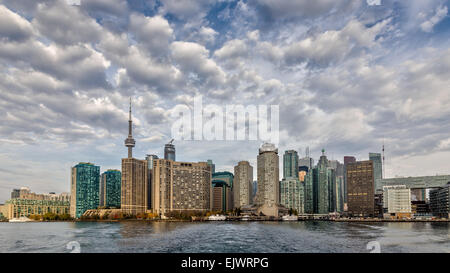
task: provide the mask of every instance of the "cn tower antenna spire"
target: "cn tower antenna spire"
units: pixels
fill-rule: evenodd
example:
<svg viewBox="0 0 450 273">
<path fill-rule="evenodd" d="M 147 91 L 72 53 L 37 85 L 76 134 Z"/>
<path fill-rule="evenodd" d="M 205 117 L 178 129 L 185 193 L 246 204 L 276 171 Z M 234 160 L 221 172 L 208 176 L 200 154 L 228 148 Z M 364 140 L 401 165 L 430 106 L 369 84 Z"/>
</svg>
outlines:
<svg viewBox="0 0 450 273">
<path fill-rule="evenodd" d="M 131 98 L 130 96 L 130 100 L 129 113 L 129 121 L 133 120 L 131 118 L 131 107 L 132 103 Z"/>
<path fill-rule="evenodd" d="M 132 158 L 132 149 L 135 145 L 135 140 L 133 139 L 132 132 L 132 117 L 131 110 L 132 112 L 131 105 L 131 96 L 130 98 L 129 116 L 129 122 L 128 120 L 129 126 L 129 131 L 127 139 L 125 141 L 125 145 L 128 149 L 128 158 Z"/>
</svg>

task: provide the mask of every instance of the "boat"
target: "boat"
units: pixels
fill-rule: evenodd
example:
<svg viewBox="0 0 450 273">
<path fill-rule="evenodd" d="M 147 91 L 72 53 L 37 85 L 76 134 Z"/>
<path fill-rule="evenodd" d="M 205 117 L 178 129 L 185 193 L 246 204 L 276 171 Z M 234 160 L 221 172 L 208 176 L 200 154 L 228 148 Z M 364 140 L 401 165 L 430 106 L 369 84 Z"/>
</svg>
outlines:
<svg viewBox="0 0 450 273">
<path fill-rule="evenodd" d="M 13 218 L 8 221 L 11 222 L 29 222 L 34 221 L 30 219 L 27 217 L 23 217 L 23 216 L 19 218 Z"/>
<path fill-rule="evenodd" d="M 212 215 L 208 217 L 208 220 L 213 221 L 222 221 L 226 220 L 226 216 L 224 215 L 219 215 L 215 214 L 217 215 Z"/>
<path fill-rule="evenodd" d="M 286 216 L 282 216 L 282 220 L 285 221 L 298 221 L 298 216 L 294 215 L 284 215 Z"/>
<path fill-rule="evenodd" d="M 243 221 L 248 221 L 250 217 L 248 215 L 244 215 L 241 219 Z"/>
</svg>

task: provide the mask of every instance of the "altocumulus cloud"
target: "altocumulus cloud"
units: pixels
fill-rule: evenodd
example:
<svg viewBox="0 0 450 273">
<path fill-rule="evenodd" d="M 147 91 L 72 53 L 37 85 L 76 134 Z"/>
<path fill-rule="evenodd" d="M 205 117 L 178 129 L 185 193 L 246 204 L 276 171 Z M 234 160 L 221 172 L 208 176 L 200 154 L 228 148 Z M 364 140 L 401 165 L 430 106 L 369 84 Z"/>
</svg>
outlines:
<svg viewBox="0 0 450 273">
<path fill-rule="evenodd" d="M 154 0 L 150 1 L 96 0 L 67 1 L 59 0 L 0 0 L 0 201 L 6 200 L 12 187 L 28 186 L 37 191 L 69 191 L 69 167 L 80 161 L 91 161 L 105 168 L 120 168 L 120 158 L 126 155 L 123 140 L 127 134 L 128 97 L 133 97 L 133 118 L 135 122 L 136 156 L 143 157 L 147 152 L 162 155 L 162 145 L 171 138 L 171 113 L 177 109 L 179 103 L 192 104 L 194 96 L 203 95 L 203 104 L 274 104 L 280 106 L 280 151 L 295 149 L 302 151 L 309 145 L 315 157 L 323 146 L 331 157 L 342 160 L 343 155 L 353 155 L 365 160 L 369 151 L 380 152 L 383 139 L 387 148 L 387 176 L 449 173 L 450 91 L 450 66 L 448 0 L 381 1 L 381 5 L 368 5 L 366 1 L 217 0 L 192 1 Z M 179 141 L 177 145 L 177 158 L 188 161 L 214 160 L 218 169 L 231 171 L 238 160 L 248 160 L 254 165 L 259 142 L 247 142 L 244 149 L 241 142 L 198 142 Z M 418 162 L 427 162 L 426 168 L 417 168 Z"/>
</svg>

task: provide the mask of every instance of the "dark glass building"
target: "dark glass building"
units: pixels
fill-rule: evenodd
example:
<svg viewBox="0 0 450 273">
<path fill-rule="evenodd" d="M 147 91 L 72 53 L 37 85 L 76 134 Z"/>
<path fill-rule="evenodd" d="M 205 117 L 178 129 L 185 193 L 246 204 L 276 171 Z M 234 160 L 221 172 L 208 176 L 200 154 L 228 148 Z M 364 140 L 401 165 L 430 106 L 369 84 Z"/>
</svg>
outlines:
<svg viewBox="0 0 450 273">
<path fill-rule="evenodd" d="M 118 170 L 108 170 L 102 174 L 101 178 L 100 197 L 100 206 L 104 207 L 113 208 L 120 208 L 121 204 L 121 172 Z"/>
<path fill-rule="evenodd" d="M 356 217 L 373 217 L 375 208 L 374 207 L 375 203 L 374 190 L 374 180 L 373 161 L 370 160 L 366 161 L 361 161 L 354 163 L 349 163 L 347 166 L 347 186 L 348 194 L 347 198 L 348 208 L 348 215 Z"/>
<path fill-rule="evenodd" d="M 100 174 L 100 167 L 95 165 L 91 163 L 80 163 L 72 168 L 71 177 L 71 196 L 70 213 L 72 217 L 76 218 L 80 218 L 86 210 L 93 209 L 97 209 L 99 205 Z"/>
</svg>

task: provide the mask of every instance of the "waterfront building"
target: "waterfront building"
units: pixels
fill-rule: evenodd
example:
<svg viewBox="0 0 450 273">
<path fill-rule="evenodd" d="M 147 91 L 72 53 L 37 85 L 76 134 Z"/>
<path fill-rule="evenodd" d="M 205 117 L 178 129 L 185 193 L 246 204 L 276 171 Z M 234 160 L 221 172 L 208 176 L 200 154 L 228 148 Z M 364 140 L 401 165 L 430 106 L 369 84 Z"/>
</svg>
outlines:
<svg viewBox="0 0 450 273">
<path fill-rule="evenodd" d="M 258 186 L 257 185 L 257 180 L 254 180 L 252 184 L 252 194 L 251 203 L 255 203 L 255 200 Z"/>
<path fill-rule="evenodd" d="M 315 213 L 314 212 L 314 201 L 313 182 L 313 171 L 309 172 L 305 175 L 304 183 L 304 213 L 311 214 Z"/>
<path fill-rule="evenodd" d="M 279 163 L 278 149 L 272 144 L 264 143 L 259 150 L 259 154 L 257 157 L 257 175 L 258 187 L 256 199 L 256 203 L 258 206 L 258 213 L 268 216 L 280 216 L 280 204 Z"/>
<path fill-rule="evenodd" d="M 297 177 L 288 177 L 281 180 L 280 185 L 280 204 L 285 207 L 289 209 L 294 209 L 299 214 L 304 214 L 304 183 L 300 182 Z"/>
<path fill-rule="evenodd" d="M 297 213 L 304 214 L 304 186 L 299 177 L 298 155 L 296 151 L 292 150 L 289 150 L 284 152 L 283 159 L 283 178 L 280 182 L 280 204 L 286 208 L 295 210 Z"/>
<path fill-rule="evenodd" d="M 18 199 L 39 200 L 60 201 L 70 201 L 70 193 L 66 193 L 56 194 L 53 192 L 51 192 L 47 194 L 40 194 L 32 192 L 31 191 L 28 187 L 22 187 L 19 189 L 13 189 L 12 193 L 11 194 L 11 199 Z"/>
<path fill-rule="evenodd" d="M 151 210 L 152 208 L 152 203 L 151 199 L 152 195 L 151 191 L 152 189 L 152 174 L 153 164 L 154 160 L 158 159 L 158 156 L 153 154 L 147 154 L 145 159 L 147 162 L 147 170 L 148 168 L 147 179 L 148 183 L 147 184 L 147 210 Z"/>
<path fill-rule="evenodd" d="M 283 176 L 284 178 L 291 177 L 298 177 L 298 162 L 299 160 L 297 152 L 294 150 L 289 150 L 285 152 L 283 156 Z"/>
<path fill-rule="evenodd" d="M 212 204 L 212 211 L 221 211 L 223 212 L 232 210 L 233 206 L 232 201 L 232 192 L 230 186 L 225 182 L 221 180 L 213 180 L 212 183 L 213 190 L 212 195 L 213 193 Z"/>
<path fill-rule="evenodd" d="M 383 186 L 383 207 L 387 214 L 385 214 L 385 218 L 394 218 L 398 219 L 411 217 L 411 190 L 404 185 L 398 185 L 394 186 Z"/>
<path fill-rule="evenodd" d="M 164 159 L 169 160 L 176 161 L 175 150 L 175 146 L 173 144 L 173 138 L 169 143 L 165 144 L 164 151 Z"/>
<path fill-rule="evenodd" d="M 241 208 L 241 207 L 253 204 L 253 168 L 248 161 L 240 161 L 234 168 L 234 177 L 233 194 L 234 202 L 233 207 L 236 208 Z"/>
<path fill-rule="evenodd" d="M 328 191 L 328 212 L 336 212 L 337 210 L 337 191 L 336 174 L 335 169 L 331 167 L 327 167 Z"/>
<path fill-rule="evenodd" d="M 71 187 L 70 210 L 71 217 L 76 218 L 80 218 L 86 210 L 93 209 L 97 209 L 99 205 L 100 174 L 100 167 L 95 165 L 91 163 L 84 163 L 82 162 L 71 168 Z"/>
<path fill-rule="evenodd" d="M 275 208 L 279 203 L 279 164 L 278 149 L 272 144 L 264 143 L 259 150 L 259 154 L 257 157 L 257 175 L 258 187 L 256 201 L 257 205 L 261 206 L 265 205 L 269 208 Z M 274 212 L 269 214 L 276 214 Z"/>
<path fill-rule="evenodd" d="M 53 200 L 47 200 L 39 199 L 41 200 L 28 199 L 12 198 L 14 199 L 7 200 L 0 213 L 2 213 L 5 218 L 10 219 L 14 218 L 27 217 L 31 215 L 43 215 L 47 213 L 52 213 L 60 215 L 70 213 L 70 202 L 66 200 L 67 201 Z"/>
<path fill-rule="evenodd" d="M 153 212 L 163 215 L 171 211 L 210 211 L 212 208 L 212 182 L 211 167 L 205 162 L 191 163 L 193 162 L 176 162 L 172 160 L 158 159 L 153 162 L 152 191 L 152 207 Z"/>
<path fill-rule="evenodd" d="M 383 218 L 384 212 L 384 208 L 383 193 L 382 193 L 379 192 L 374 194 L 374 217 L 379 218 Z"/>
<path fill-rule="evenodd" d="M 383 186 L 379 185 L 379 181 L 383 178 L 382 171 L 382 157 L 380 153 L 369 153 L 369 160 L 373 161 L 374 170 L 375 190 L 381 190 Z"/>
<path fill-rule="evenodd" d="M 132 149 L 135 145 L 135 141 L 132 134 L 131 98 L 130 100 L 129 119 L 128 126 L 129 124 L 129 132 L 128 137 L 125 141 L 125 145 L 128 149 L 128 158 L 122 158 L 121 201 L 121 209 L 125 214 L 134 215 L 147 212 L 148 202 L 148 164 L 147 160 L 140 160 L 132 157 Z"/>
<path fill-rule="evenodd" d="M 330 174 L 329 180 L 330 182 L 330 203 L 330 212 L 343 212 L 344 208 L 344 165 L 337 160 L 329 160 L 329 167 L 333 170 Z"/>
<path fill-rule="evenodd" d="M 369 161 L 359 161 L 355 163 L 349 163 L 347 166 L 347 182 L 348 198 L 347 196 L 348 213 L 350 216 L 369 217 L 374 217 L 374 182 L 373 165 L 373 161 L 367 160 Z"/>
<path fill-rule="evenodd" d="M 356 158 L 353 156 L 344 156 L 344 165 L 343 169 L 344 175 L 344 181 L 343 185 L 344 187 L 343 191 L 344 195 L 344 206 L 347 207 L 347 199 L 348 195 L 347 184 L 347 165 L 351 163 L 355 163 L 356 162 Z"/>
<path fill-rule="evenodd" d="M 430 204 L 425 201 L 411 201 L 411 211 L 415 218 L 416 217 L 428 217 L 432 215 L 431 212 Z"/>
<path fill-rule="evenodd" d="M 411 200 L 414 201 L 426 201 L 426 189 L 411 189 Z"/>
<path fill-rule="evenodd" d="M 319 214 L 328 214 L 330 211 L 330 178 L 331 172 L 328 164 L 328 160 L 325 154 L 325 150 L 322 148 L 322 154 L 317 165 L 313 170 L 313 191 L 314 209 L 314 213 Z"/>
<path fill-rule="evenodd" d="M 5 220 L 3 219 L 8 219 L 6 218 L 7 212 L 8 214 L 7 207 L 4 205 L 6 204 L 0 204 L 0 221 Z"/>
<path fill-rule="evenodd" d="M 435 189 L 431 190 L 429 193 L 430 201 L 430 205 L 431 211 L 434 216 L 445 218 L 450 218 L 450 182 L 447 183 L 447 184 L 442 187 Z"/>
<path fill-rule="evenodd" d="M 422 189 L 439 188 L 445 186 L 450 180 L 450 175 L 437 175 L 433 176 L 409 177 L 403 177 L 393 178 L 381 179 L 377 185 L 385 186 L 400 185 L 404 185 L 408 188 L 413 189 Z"/>
<path fill-rule="evenodd" d="M 233 173 L 226 171 L 222 172 L 220 172 L 212 173 L 212 180 L 217 180 L 224 181 L 228 186 L 231 190 L 233 188 L 234 178 L 234 177 Z M 209 163 L 208 165 L 211 167 L 211 166 Z"/>
<path fill-rule="evenodd" d="M 121 204 L 121 172 L 118 170 L 107 170 L 106 172 L 102 173 L 101 177 L 100 192 L 100 207 L 116 208 L 120 208 Z"/>
</svg>

